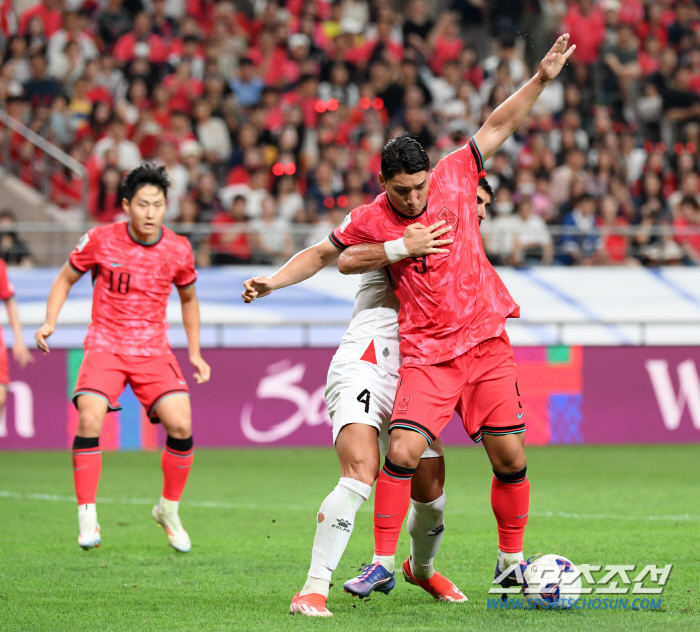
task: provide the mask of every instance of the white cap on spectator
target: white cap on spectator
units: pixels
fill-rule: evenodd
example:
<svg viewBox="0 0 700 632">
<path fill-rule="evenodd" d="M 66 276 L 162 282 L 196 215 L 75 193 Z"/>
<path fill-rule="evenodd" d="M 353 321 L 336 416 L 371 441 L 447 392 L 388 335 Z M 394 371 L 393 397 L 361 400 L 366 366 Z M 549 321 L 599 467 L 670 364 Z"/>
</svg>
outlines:
<svg viewBox="0 0 700 632">
<path fill-rule="evenodd" d="M 308 48 L 310 45 L 310 39 L 305 34 L 301 33 L 295 33 L 289 37 L 288 44 L 289 48 L 294 48 L 299 46 L 303 46 Z"/>
<path fill-rule="evenodd" d="M 340 27 L 342 32 L 345 33 L 358 34 L 362 32 L 363 28 L 363 24 L 358 20 L 349 16 L 344 18 L 340 22 Z"/>
<path fill-rule="evenodd" d="M 181 157 L 185 157 L 191 155 L 201 156 L 203 152 L 202 145 L 201 147 L 200 143 L 194 140 L 187 140 L 182 143 L 180 150 Z"/>
</svg>

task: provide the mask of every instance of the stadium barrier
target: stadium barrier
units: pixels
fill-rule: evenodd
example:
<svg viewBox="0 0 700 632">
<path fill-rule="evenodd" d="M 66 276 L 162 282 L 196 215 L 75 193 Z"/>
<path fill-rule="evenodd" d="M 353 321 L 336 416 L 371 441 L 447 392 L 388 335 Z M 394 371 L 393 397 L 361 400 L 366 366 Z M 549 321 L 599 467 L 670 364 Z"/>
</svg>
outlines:
<svg viewBox="0 0 700 632">
<path fill-rule="evenodd" d="M 527 430 L 527 441 L 530 445 L 585 444 L 685 443 L 700 441 L 700 347 L 623 347 L 540 346 L 514 348 Z M 191 384 L 195 442 L 199 447 L 310 446 L 331 446 L 331 425 L 324 399 L 326 373 L 335 349 L 323 348 L 207 349 L 204 355 L 212 367 L 212 380 L 204 385 Z M 56 350 L 21 371 L 11 358 L 11 378 L 7 409 L 0 419 L 0 450 L 63 449 L 70 447 L 77 424 L 77 412 L 70 400 L 83 350 Z M 103 450 L 155 450 L 165 442 L 162 427 L 151 425 L 129 387 L 121 398 L 122 410 L 108 415 L 101 439 Z M 446 445 L 473 445 L 455 416 L 442 435 Z M 186 376 L 190 373 L 186 350 L 175 350 Z"/>
</svg>

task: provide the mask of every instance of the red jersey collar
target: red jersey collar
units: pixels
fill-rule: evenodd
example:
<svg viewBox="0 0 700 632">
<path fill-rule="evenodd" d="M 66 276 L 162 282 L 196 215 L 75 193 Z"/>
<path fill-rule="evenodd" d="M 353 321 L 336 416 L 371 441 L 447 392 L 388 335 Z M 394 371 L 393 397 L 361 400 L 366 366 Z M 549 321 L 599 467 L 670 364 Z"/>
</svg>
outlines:
<svg viewBox="0 0 700 632">
<path fill-rule="evenodd" d="M 385 193 L 386 200 L 392 211 L 396 214 L 405 219 L 416 219 L 421 216 L 426 212 L 427 208 L 427 201 L 425 206 L 422 211 L 418 215 L 412 216 L 407 215 L 401 212 L 393 206 L 388 196 L 388 193 Z"/>
<path fill-rule="evenodd" d="M 131 230 L 130 226 L 130 222 L 126 222 L 127 228 L 127 232 L 130 238 L 136 243 L 140 245 L 148 247 L 156 245 L 161 239 L 163 235 L 162 227 L 159 227 L 159 234 L 157 238 L 153 241 L 149 242 L 145 242 L 138 239 L 134 236 Z"/>
</svg>

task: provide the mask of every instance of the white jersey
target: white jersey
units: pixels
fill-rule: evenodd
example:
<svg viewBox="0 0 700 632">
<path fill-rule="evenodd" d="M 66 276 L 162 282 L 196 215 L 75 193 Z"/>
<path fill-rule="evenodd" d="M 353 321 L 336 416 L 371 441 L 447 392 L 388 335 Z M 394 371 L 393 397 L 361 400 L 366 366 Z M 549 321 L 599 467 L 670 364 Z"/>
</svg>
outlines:
<svg viewBox="0 0 700 632">
<path fill-rule="evenodd" d="M 353 315 L 350 324 L 332 361 L 366 360 L 375 364 L 391 375 L 398 376 L 398 370 L 401 365 L 401 358 L 399 350 L 398 314 L 400 305 L 383 272 L 376 271 L 362 274 L 360 278 L 360 286 L 356 295 Z"/>
</svg>

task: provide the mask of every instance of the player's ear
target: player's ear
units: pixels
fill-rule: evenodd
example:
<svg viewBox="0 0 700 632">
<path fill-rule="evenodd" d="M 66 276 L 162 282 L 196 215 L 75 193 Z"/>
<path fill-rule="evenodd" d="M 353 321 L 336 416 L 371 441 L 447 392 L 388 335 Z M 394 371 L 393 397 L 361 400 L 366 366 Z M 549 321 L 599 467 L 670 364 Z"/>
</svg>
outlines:
<svg viewBox="0 0 700 632">
<path fill-rule="evenodd" d="M 122 207 L 125 213 L 129 214 L 129 202 L 126 198 L 122 198 Z"/>
<path fill-rule="evenodd" d="M 385 191 L 386 189 L 386 181 L 382 173 L 380 171 L 378 175 L 380 184 Z"/>
</svg>

